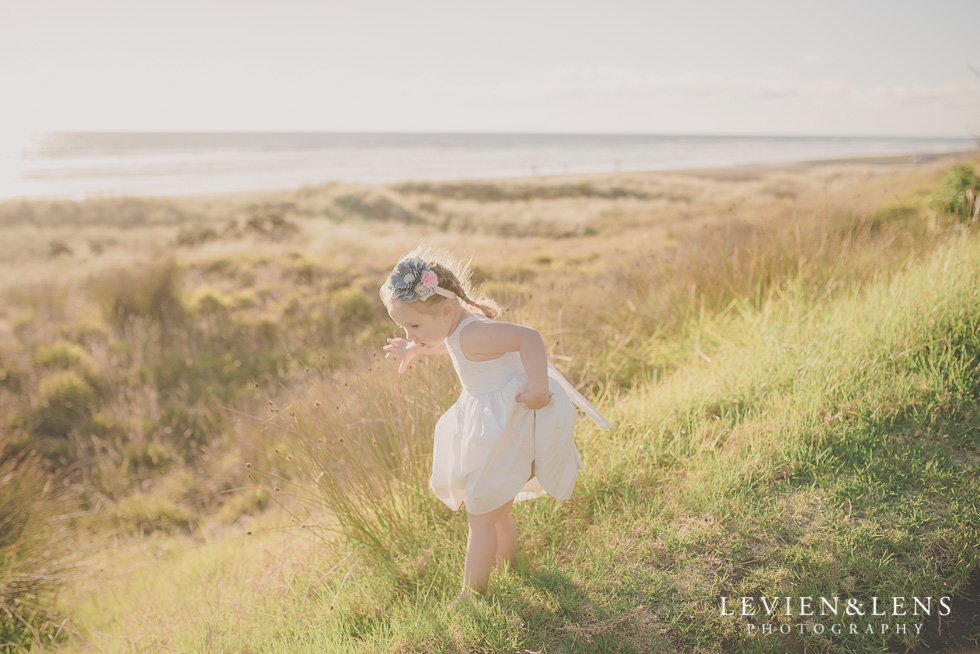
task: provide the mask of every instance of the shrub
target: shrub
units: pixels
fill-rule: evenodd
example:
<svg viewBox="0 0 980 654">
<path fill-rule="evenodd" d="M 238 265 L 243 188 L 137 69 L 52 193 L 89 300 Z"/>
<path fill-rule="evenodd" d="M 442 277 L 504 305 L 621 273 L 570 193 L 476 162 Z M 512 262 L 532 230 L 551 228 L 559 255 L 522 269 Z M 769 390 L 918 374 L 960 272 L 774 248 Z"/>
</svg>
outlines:
<svg viewBox="0 0 980 654">
<path fill-rule="evenodd" d="M 51 436 L 66 436 L 75 425 L 83 421 L 91 414 L 95 399 L 95 392 L 89 384 L 75 372 L 70 370 L 55 371 L 43 378 L 39 386 L 39 397 L 41 404 L 41 414 L 37 430 L 40 435 Z"/>
<path fill-rule="evenodd" d="M 962 164 L 954 167 L 946 173 L 943 179 L 944 186 L 934 197 L 944 214 L 957 216 L 961 222 L 972 219 L 978 203 L 978 196 L 980 196 L 980 182 L 973 167 L 967 164 Z"/>
<path fill-rule="evenodd" d="M 145 471 L 149 469 L 159 469 L 164 468 L 172 462 L 173 457 L 162 448 L 159 443 L 152 441 L 133 443 L 126 443 L 122 448 L 121 455 L 122 461 L 120 467 L 120 472 L 131 474 Z"/>
<path fill-rule="evenodd" d="M 12 456 L 0 445 L 0 653 L 24 650 L 39 639 L 59 640 L 68 635 L 54 606 L 58 592 L 67 579 L 68 565 L 65 561 L 67 531 L 58 528 L 55 519 L 60 513 L 63 500 L 41 470 L 33 452 Z"/>
<path fill-rule="evenodd" d="M 228 312 L 232 305 L 232 300 L 228 297 L 213 289 L 205 287 L 196 291 L 192 296 L 188 303 L 188 307 L 191 312 L 197 315 L 210 315 L 223 314 Z"/>
<path fill-rule="evenodd" d="M 142 532 L 150 532 L 158 530 L 173 534 L 179 531 L 189 529 L 192 523 L 193 517 L 188 508 L 179 503 L 172 497 L 159 493 L 149 494 L 137 492 L 123 500 L 116 508 L 115 513 L 118 520 L 124 525 L 133 527 Z"/>
<path fill-rule="evenodd" d="M 24 369 L 15 362 L 5 358 L 3 352 L 0 352 L 0 388 L 10 391 L 14 393 L 19 393 L 27 385 L 29 377 L 28 371 Z"/>
<path fill-rule="evenodd" d="M 361 323 L 369 321 L 376 315 L 380 306 L 378 302 L 368 298 L 364 292 L 356 288 L 344 288 L 333 295 L 332 301 L 339 318 L 342 322 L 352 322 Z"/>
<path fill-rule="evenodd" d="M 176 263 L 172 257 L 164 257 L 146 266 L 122 271 L 109 271 L 90 279 L 91 293 L 102 309 L 107 320 L 112 321 L 118 326 L 123 326 L 138 318 L 146 318 L 166 328 L 178 322 L 183 312 L 179 290 L 179 271 Z"/>
<path fill-rule="evenodd" d="M 108 331 L 103 320 L 103 316 L 97 308 L 90 305 L 87 305 L 79 308 L 73 316 L 71 321 L 63 327 L 63 335 L 67 338 L 79 343 L 104 342 L 108 335 Z"/>
<path fill-rule="evenodd" d="M 174 242 L 177 246 L 193 247 L 221 238 L 215 229 L 209 227 L 204 227 L 196 226 L 194 227 L 184 228 L 180 230 Z"/>
<path fill-rule="evenodd" d="M 259 303 L 255 293 L 250 289 L 243 289 L 233 293 L 231 297 L 231 301 L 234 309 L 245 309 L 257 307 Z"/>
<path fill-rule="evenodd" d="M 78 344 L 60 340 L 48 345 L 41 345 L 36 348 L 34 354 L 34 361 L 39 367 L 54 368 L 65 370 L 74 369 L 86 376 L 91 376 L 94 369 L 94 363 L 91 356 Z"/>
</svg>

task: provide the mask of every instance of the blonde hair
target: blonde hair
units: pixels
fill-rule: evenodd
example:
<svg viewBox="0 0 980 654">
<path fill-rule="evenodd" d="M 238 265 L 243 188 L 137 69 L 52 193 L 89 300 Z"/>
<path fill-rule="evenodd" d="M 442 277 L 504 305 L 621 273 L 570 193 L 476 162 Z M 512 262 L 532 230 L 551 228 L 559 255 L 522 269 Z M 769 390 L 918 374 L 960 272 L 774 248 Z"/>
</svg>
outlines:
<svg viewBox="0 0 980 654">
<path fill-rule="evenodd" d="M 443 250 L 420 243 L 416 248 L 402 257 L 400 261 L 408 258 L 417 257 L 423 260 L 432 272 L 436 274 L 439 287 L 452 292 L 468 305 L 477 309 L 489 318 L 497 318 L 501 313 L 501 308 L 496 302 L 484 294 L 475 292 L 471 283 L 472 272 L 468 261 L 463 261 Z M 413 303 L 412 307 L 427 313 L 434 313 L 445 302 L 452 299 L 436 294 L 426 300 Z M 388 309 L 397 301 L 389 279 L 380 287 L 380 299 Z"/>
</svg>

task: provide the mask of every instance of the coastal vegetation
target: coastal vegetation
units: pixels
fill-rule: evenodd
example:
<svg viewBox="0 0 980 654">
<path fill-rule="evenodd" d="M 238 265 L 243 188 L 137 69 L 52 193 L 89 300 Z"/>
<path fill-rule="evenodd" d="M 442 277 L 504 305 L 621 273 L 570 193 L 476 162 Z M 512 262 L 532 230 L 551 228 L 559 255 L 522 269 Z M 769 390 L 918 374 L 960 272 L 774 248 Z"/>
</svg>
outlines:
<svg viewBox="0 0 980 654">
<path fill-rule="evenodd" d="M 941 637 L 935 612 L 899 634 L 872 616 L 856 616 L 858 634 L 779 628 L 808 618 L 772 616 L 776 635 L 753 633 L 760 619 L 722 614 L 720 597 L 953 597 L 943 637 L 977 641 L 980 570 L 980 450 L 980 303 L 976 159 L 919 162 L 853 163 L 712 171 L 366 186 L 327 184 L 268 194 L 176 199 L 114 198 L 0 203 L 0 417 L 0 652 L 37 651 L 471 651 L 864 651 L 935 646 Z M 618 427 L 610 434 L 582 420 L 576 438 L 586 466 L 571 502 L 540 500 L 515 506 L 522 555 L 518 569 L 491 578 L 491 594 L 451 614 L 440 607 L 457 593 L 467 526 L 427 491 L 432 427 L 458 391 L 449 361 L 419 361 L 402 377 L 379 354 L 394 329 L 376 293 L 391 265 L 420 239 L 472 258 L 475 280 L 506 309 L 502 318 L 540 328 L 553 361 Z"/>
</svg>

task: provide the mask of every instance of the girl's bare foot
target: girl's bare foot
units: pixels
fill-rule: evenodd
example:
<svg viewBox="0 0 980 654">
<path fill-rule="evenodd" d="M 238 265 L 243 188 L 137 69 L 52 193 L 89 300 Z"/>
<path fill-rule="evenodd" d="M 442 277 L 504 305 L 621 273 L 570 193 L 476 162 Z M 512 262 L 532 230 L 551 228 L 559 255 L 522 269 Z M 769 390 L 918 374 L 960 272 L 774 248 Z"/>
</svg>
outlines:
<svg viewBox="0 0 980 654">
<path fill-rule="evenodd" d="M 461 605 L 472 599 L 475 599 L 481 595 L 475 592 L 464 589 L 458 596 L 447 605 L 447 609 L 454 609 L 461 608 Z"/>
</svg>

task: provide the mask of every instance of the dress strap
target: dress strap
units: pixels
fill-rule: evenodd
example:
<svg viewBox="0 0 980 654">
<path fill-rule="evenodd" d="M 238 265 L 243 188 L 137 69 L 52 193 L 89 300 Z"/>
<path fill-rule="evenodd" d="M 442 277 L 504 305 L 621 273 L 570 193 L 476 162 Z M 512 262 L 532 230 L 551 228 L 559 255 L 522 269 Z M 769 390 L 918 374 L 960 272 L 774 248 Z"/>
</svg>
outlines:
<svg viewBox="0 0 980 654">
<path fill-rule="evenodd" d="M 548 376 L 553 379 L 564 389 L 574 405 L 580 409 L 602 429 L 615 429 L 614 425 L 610 422 L 550 363 L 548 363 Z M 485 316 L 479 315 L 471 315 L 461 321 L 453 332 L 447 339 L 447 343 L 451 343 L 452 348 L 461 350 L 459 343 L 459 334 L 464 326 L 473 320 L 494 320 Z"/>
<path fill-rule="evenodd" d="M 558 371 L 549 362 L 548 367 L 548 375 L 562 386 L 574 404 L 580 409 L 601 428 L 606 429 L 614 429 L 614 425 L 601 415 L 595 407 Z"/>
<path fill-rule="evenodd" d="M 474 320 L 487 319 L 485 316 L 476 315 L 472 315 L 466 317 L 458 324 L 453 332 L 447 339 L 448 342 L 454 342 L 454 346 L 458 348 L 459 337 L 462 329 L 465 325 Z"/>
</svg>

